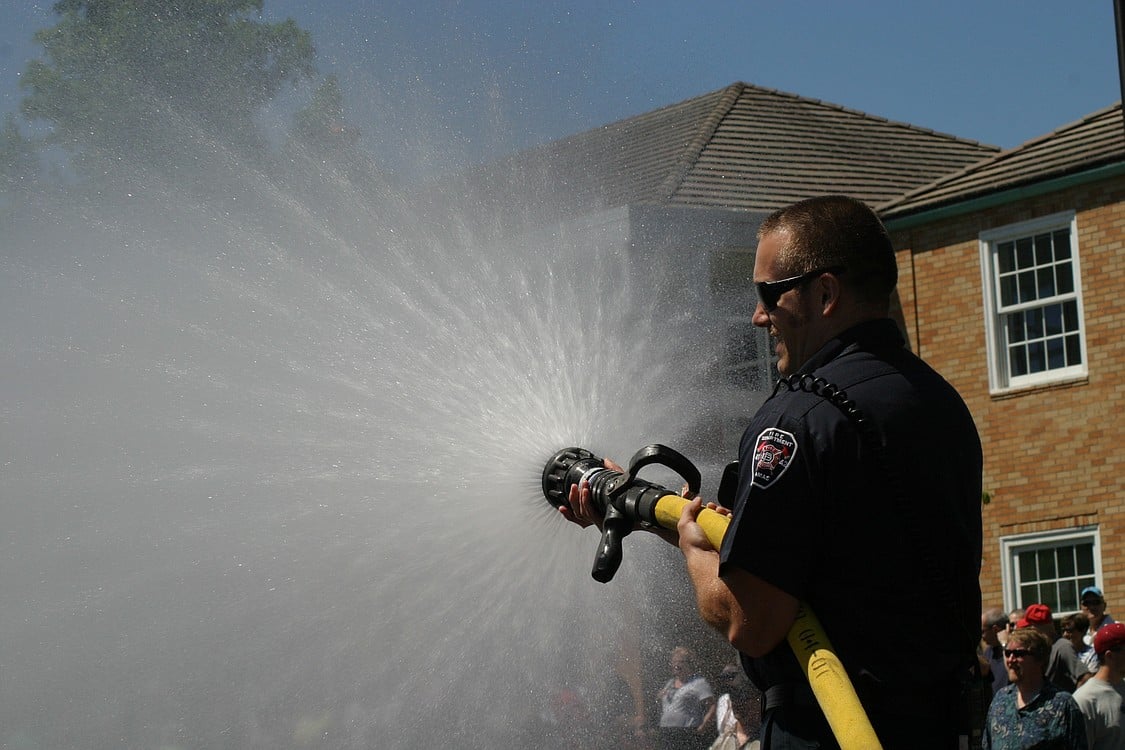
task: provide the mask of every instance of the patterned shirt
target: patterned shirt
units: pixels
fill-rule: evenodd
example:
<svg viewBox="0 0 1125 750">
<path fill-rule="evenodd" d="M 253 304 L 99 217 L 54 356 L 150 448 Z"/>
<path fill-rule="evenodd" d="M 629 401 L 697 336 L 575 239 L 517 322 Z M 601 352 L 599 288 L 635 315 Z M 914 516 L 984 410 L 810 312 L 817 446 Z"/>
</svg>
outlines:
<svg viewBox="0 0 1125 750">
<path fill-rule="evenodd" d="M 1061 691 L 1045 681 L 1040 692 L 1026 707 L 1018 708 L 1018 687 L 1010 684 L 995 695 L 989 710 L 982 740 L 982 750 L 1087 750 L 1084 716 L 1070 693 Z"/>
</svg>

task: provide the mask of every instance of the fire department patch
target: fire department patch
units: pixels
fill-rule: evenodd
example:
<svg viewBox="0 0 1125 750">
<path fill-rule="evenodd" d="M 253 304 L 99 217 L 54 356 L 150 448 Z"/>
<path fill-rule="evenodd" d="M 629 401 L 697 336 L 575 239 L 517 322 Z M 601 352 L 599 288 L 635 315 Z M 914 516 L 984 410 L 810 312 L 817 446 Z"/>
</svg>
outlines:
<svg viewBox="0 0 1125 750">
<path fill-rule="evenodd" d="M 758 436 L 753 458 L 753 485 L 765 490 L 782 476 L 794 458 L 798 447 L 795 438 L 791 433 L 775 428 L 767 428 Z"/>
</svg>

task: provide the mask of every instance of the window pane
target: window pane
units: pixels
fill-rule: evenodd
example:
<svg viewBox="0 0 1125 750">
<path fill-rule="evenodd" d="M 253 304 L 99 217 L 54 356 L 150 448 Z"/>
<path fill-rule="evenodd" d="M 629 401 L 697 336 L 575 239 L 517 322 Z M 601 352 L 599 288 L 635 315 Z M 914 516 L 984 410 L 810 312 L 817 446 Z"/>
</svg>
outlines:
<svg viewBox="0 0 1125 750">
<path fill-rule="evenodd" d="M 1077 302 L 1072 300 L 1063 304 L 1064 329 L 1069 332 L 1077 331 L 1079 328 Z"/>
<path fill-rule="evenodd" d="M 1042 341 L 1037 342 L 1032 342 L 1027 345 L 1027 349 L 1028 367 L 1030 372 L 1043 372 L 1046 368 L 1046 354 L 1045 347 Z"/>
<path fill-rule="evenodd" d="M 1009 306 L 1014 304 L 1018 301 L 1016 277 L 1012 275 L 1002 276 L 999 281 L 1000 293 L 1000 304 L 1003 306 Z"/>
<path fill-rule="evenodd" d="M 1070 237 L 1070 233 L 1069 228 L 1058 230 L 1053 233 L 1054 255 L 1057 261 L 1071 258 Z"/>
<path fill-rule="evenodd" d="M 1008 331 L 1008 341 L 1011 343 L 1018 343 L 1023 342 L 1026 338 L 1023 322 L 1023 316 L 1017 313 L 1006 316 L 1006 324 Z"/>
<path fill-rule="evenodd" d="M 1066 357 L 1068 366 L 1080 365 L 1082 362 L 1079 336 L 1076 333 L 1065 337 Z"/>
<path fill-rule="evenodd" d="M 1019 568 L 1021 581 L 1029 582 L 1033 582 L 1039 579 L 1035 555 L 1032 553 L 1019 554 Z"/>
<path fill-rule="evenodd" d="M 998 243 L 997 248 L 997 263 L 1000 274 L 1011 273 L 1015 268 L 1014 243 L 1009 241 Z"/>
<path fill-rule="evenodd" d="M 1034 237 L 1035 253 L 1035 261 L 1036 265 L 1048 265 L 1053 262 L 1053 257 L 1051 245 L 1051 234 L 1043 234 Z"/>
<path fill-rule="evenodd" d="M 1038 298 L 1036 291 L 1036 275 L 1034 271 L 1026 271 L 1018 274 L 1019 294 L 1019 302 L 1027 302 L 1034 301 Z"/>
<path fill-rule="evenodd" d="M 1039 575 L 1041 580 L 1052 579 L 1057 577 L 1057 568 L 1055 558 L 1055 549 L 1048 549 L 1038 551 L 1038 561 Z"/>
<path fill-rule="evenodd" d="M 1044 308 L 1044 315 L 1045 331 L 1048 336 L 1059 335 L 1065 331 L 1063 323 L 1063 310 L 1061 305 L 1051 305 Z"/>
<path fill-rule="evenodd" d="M 1055 271 L 1057 290 L 1057 294 L 1070 294 L 1075 291 L 1074 287 L 1073 270 L 1072 265 L 1069 261 L 1055 266 Z"/>
<path fill-rule="evenodd" d="M 1059 610 L 1067 611 L 1079 609 L 1079 599 L 1078 595 L 1079 591 L 1076 580 L 1064 580 L 1059 582 Z"/>
<path fill-rule="evenodd" d="M 1033 247 L 1031 238 L 1021 238 L 1016 241 L 1016 260 L 1017 268 L 1022 269 L 1027 269 L 1034 265 L 1034 258 Z"/>
<path fill-rule="evenodd" d="M 1047 266 L 1036 270 L 1039 299 L 1049 297 L 1056 295 L 1055 288 L 1054 271 L 1052 266 Z"/>
<path fill-rule="evenodd" d="M 1061 548 L 1058 555 L 1058 573 L 1060 578 L 1075 576 L 1077 572 L 1075 562 L 1075 557 L 1073 548 Z"/>
<path fill-rule="evenodd" d="M 1025 348 L 1021 346 L 1014 346 L 1009 351 L 1009 366 L 1010 376 L 1014 377 L 1028 374 L 1028 365 L 1027 365 Z"/>
<path fill-rule="evenodd" d="M 1052 338 L 1047 340 L 1046 344 L 1048 367 L 1051 369 L 1060 369 L 1066 366 L 1066 356 L 1064 348 L 1064 340 L 1061 338 Z"/>
<path fill-rule="evenodd" d="M 1044 334 L 1043 308 L 1035 308 L 1025 311 L 1024 316 L 1024 320 L 1027 338 L 1041 338 Z"/>
<path fill-rule="evenodd" d="M 1030 585 L 1022 585 L 1020 588 L 1020 606 L 1025 608 L 1029 605 L 1040 601 L 1039 593 L 1037 585 L 1032 584 Z"/>
<path fill-rule="evenodd" d="M 1075 551 L 1077 564 L 1079 573 L 1084 575 L 1093 576 L 1095 571 L 1093 549 L 1093 543 L 1083 543 L 1076 546 Z M 1094 585 L 1092 581 L 1086 585 Z"/>
</svg>

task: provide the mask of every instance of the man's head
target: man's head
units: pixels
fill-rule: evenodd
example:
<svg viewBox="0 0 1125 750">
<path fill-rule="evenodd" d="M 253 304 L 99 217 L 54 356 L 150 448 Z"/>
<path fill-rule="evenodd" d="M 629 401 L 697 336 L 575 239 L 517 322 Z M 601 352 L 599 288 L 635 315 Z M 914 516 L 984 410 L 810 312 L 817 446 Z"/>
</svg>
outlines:
<svg viewBox="0 0 1125 750">
<path fill-rule="evenodd" d="M 1089 627 L 1089 621 L 1086 616 L 1080 613 L 1063 616 L 1060 621 L 1062 632 L 1062 637 L 1066 638 L 1074 646 L 1076 650 L 1080 651 L 1085 648 L 1085 643 L 1083 639 L 1087 632 Z"/>
<path fill-rule="evenodd" d="M 1081 591 L 1080 600 L 1083 612 L 1096 624 L 1100 623 L 1105 614 L 1106 604 L 1102 590 L 1095 586 L 1088 586 Z"/>
<path fill-rule="evenodd" d="M 1096 634 L 1094 640 L 1094 647 L 1095 651 L 1099 657 L 1103 657 L 1106 652 L 1112 650 L 1120 651 L 1125 645 L 1125 624 L 1121 623 L 1112 623 L 1100 629 Z"/>
<path fill-rule="evenodd" d="M 679 646 L 673 649 L 670 656 L 670 666 L 674 675 L 678 677 L 686 677 L 695 673 L 697 666 L 697 659 L 695 654 L 690 648 Z"/>
<path fill-rule="evenodd" d="M 1104 671 L 1098 672 L 1100 676 L 1108 678 L 1112 682 L 1120 681 L 1125 675 L 1125 623 L 1111 623 L 1098 630 L 1094 639 L 1094 648 L 1101 662 Z"/>
<path fill-rule="evenodd" d="M 1000 645 L 999 634 L 1007 630 L 1008 622 L 1007 616 L 1001 609 L 991 609 L 982 613 L 981 622 L 981 634 L 982 640 L 987 646 L 995 647 Z"/>
<path fill-rule="evenodd" d="M 777 341 L 778 369 L 783 375 L 795 372 L 827 341 L 858 322 L 887 316 L 897 279 L 897 263 L 887 231 L 875 213 L 862 202 L 843 196 L 825 196 L 802 201 L 773 213 L 760 225 L 753 276 L 760 298 L 754 314 L 754 324 L 768 329 Z"/>
<path fill-rule="evenodd" d="M 1010 634 L 1004 650 L 1006 667 L 1011 682 L 1033 686 L 1042 681 L 1045 668 L 1050 656 L 1051 644 L 1048 637 L 1034 627 L 1019 627 Z"/>
<path fill-rule="evenodd" d="M 1052 612 L 1049 606 L 1044 604 L 1032 604 L 1027 607 L 1023 618 L 1018 624 L 1019 628 L 1031 627 L 1036 629 L 1048 636 L 1053 637 L 1056 633 L 1052 616 Z"/>
</svg>

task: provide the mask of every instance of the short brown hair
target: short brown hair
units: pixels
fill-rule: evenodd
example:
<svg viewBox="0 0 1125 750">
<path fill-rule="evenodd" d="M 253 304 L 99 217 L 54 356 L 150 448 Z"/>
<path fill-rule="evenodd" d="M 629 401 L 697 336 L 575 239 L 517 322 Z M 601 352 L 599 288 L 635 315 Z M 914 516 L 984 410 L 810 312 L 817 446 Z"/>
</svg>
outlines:
<svg viewBox="0 0 1125 750">
<path fill-rule="evenodd" d="M 898 274 L 897 262 L 890 238 L 884 225 L 872 209 L 859 200 L 844 195 L 830 195 L 803 200 L 774 212 L 759 227 L 758 238 L 777 232 L 787 232 L 788 240 L 778 253 L 778 260 L 787 272 L 795 275 L 838 266 L 847 269 L 840 282 L 853 289 L 867 302 L 888 302 L 897 284 Z"/>
<path fill-rule="evenodd" d="M 1051 644 L 1046 635 L 1033 627 L 1023 627 L 1015 630 L 1009 635 L 1006 648 L 1010 649 L 1013 645 L 1022 647 L 1030 651 L 1034 657 L 1046 667 L 1050 657 Z"/>
<path fill-rule="evenodd" d="M 1079 613 L 1063 616 L 1060 621 L 1063 630 L 1073 630 L 1082 633 L 1086 633 L 1089 629 L 1089 619 L 1084 615 Z"/>
</svg>

